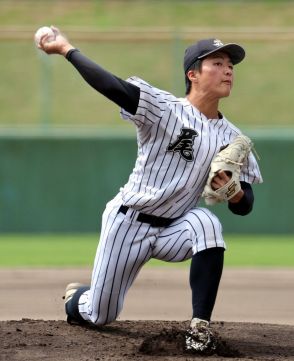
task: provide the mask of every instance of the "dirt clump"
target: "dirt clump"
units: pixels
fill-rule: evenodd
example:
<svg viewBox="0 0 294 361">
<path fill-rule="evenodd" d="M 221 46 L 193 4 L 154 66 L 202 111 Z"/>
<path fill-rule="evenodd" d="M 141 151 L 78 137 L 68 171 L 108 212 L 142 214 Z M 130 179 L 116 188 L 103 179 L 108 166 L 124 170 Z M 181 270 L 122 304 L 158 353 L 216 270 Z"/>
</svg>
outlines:
<svg viewBox="0 0 294 361">
<path fill-rule="evenodd" d="M 47 361 L 96 361 L 109 360 L 113 361 L 124 360 L 161 361 L 218 360 L 259 360 L 273 361 L 286 360 L 294 360 L 294 326 L 251 323 L 225 322 L 212 322 L 212 328 L 219 337 L 218 347 L 213 355 L 205 356 L 190 354 L 184 349 L 184 335 L 190 321 L 117 321 L 108 326 L 98 327 L 89 326 L 83 327 L 70 325 L 63 321 L 50 321 L 26 319 L 16 321 L 0 321 L 0 361 L 34 361 L 43 359 Z"/>
</svg>

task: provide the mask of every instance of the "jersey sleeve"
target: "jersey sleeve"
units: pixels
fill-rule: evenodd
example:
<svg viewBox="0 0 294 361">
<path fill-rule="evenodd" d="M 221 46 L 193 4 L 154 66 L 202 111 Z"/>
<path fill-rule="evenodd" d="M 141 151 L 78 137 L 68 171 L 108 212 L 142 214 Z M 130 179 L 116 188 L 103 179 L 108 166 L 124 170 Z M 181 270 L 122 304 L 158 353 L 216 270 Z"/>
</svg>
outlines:
<svg viewBox="0 0 294 361">
<path fill-rule="evenodd" d="M 250 184 L 255 184 L 262 183 L 263 179 L 256 159 L 252 152 L 250 152 L 248 159 L 245 161 L 242 167 L 241 171 L 240 180 L 246 182 Z"/>
<path fill-rule="evenodd" d="M 138 105 L 136 113 L 132 114 L 127 111 L 123 108 L 121 108 L 120 114 L 123 119 L 128 120 L 134 122 L 138 126 L 147 125 L 151 126 L 156 123 L 159 122 L 163 114 L 165 101 L 163 96 L 162 91 L 153 87 L 146 82 L 141 79 L 137 77 L 132 77 L 127 79 L 127 81 L 136 86 L 140 88 L 140 96 Z"/>
</svg>

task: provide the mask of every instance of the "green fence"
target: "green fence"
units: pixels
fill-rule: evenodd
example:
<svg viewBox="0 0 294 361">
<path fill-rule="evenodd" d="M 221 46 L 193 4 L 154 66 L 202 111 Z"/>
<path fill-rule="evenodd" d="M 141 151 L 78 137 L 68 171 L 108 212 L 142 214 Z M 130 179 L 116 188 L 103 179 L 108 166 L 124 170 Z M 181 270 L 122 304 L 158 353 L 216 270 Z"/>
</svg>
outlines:
<svg viewBox="0 0 294 361">
<path fill-rule="evenodd" d="M 60 133 L 25 135 L 8 134 L 0 138 L 0 232 L 94 232 L 100 229 L 102 212 L 107 201 L 118 192 L 119 188 L 126 182 L 134 164 L 137 151 L 137 145 L 134 136 L 102 135 L 97 131 L 93 131 L 88 134 L 80 135 Z M 256 202 L 254 210 L 248 217 L 235 216 L 228 211 L 225 205 L 217 206 L 213 209 L 223 222 L 225 232 L 258 233 L 293 233 L 294 223 L 292 219 L 293 181 L 293 170 L 291 166 L 294 162 L 294 135 L 289 133 L 275 135 L 275 132 L 254 131 L 251 135 L 261 158 L 260 165 L 264 179 L 264 184 L 254 186 Z"/>
</svg>

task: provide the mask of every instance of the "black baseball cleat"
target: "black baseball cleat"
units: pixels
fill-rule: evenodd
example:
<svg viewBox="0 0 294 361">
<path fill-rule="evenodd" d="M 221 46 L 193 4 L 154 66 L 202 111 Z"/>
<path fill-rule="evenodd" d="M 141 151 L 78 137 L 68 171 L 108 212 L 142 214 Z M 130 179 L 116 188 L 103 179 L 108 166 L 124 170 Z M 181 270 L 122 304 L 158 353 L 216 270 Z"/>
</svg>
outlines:
<svg viewBox="0 0 294 361">
<path fill-rule="evenodd" d="M 190 328 L 186 331 L 185 338 L 185 347 L 186 351 L 193 353 L 207 355 L 212 355 L 215 351 L 217 347 L 217 340 L 209 326 L 209 321 L 203 320 L 197 318 L 193 318 L 190 324 Z"/>
<path fill-rule="evenodd" d="M 82 284 L 80 283 L 72 283 L 68 284 L 65 290 L 65 296 L 63 297 L 65 301 L 65 311 L 67 315 L 67 322 L 70 324 L 87 324 L 87 321 L 83 319 L 79 312 L 78 305 L 79 299 L 81 295 L 85 292 L 90 289 L 90 287 Z"/>
</svg>

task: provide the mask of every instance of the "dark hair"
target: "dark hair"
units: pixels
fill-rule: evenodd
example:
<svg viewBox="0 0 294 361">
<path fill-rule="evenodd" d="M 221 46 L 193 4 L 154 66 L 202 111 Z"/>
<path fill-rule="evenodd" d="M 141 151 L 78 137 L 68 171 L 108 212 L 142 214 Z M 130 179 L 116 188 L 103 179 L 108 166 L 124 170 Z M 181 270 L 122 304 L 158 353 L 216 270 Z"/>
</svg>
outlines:
<svg viewBox="0 0 294 361">
<path fill-rule="evenodd" d="M 202 59 L 197 59 L 188 69 L 185 74 L 185 80 L 186 90 L 185 95 L 188 95 L 190 93 L 191 89 L 191 81 L 189 79 L 187 75 L 188 71 L 193 70 L 199 70 L 201 72 Z"/>
</svg>

